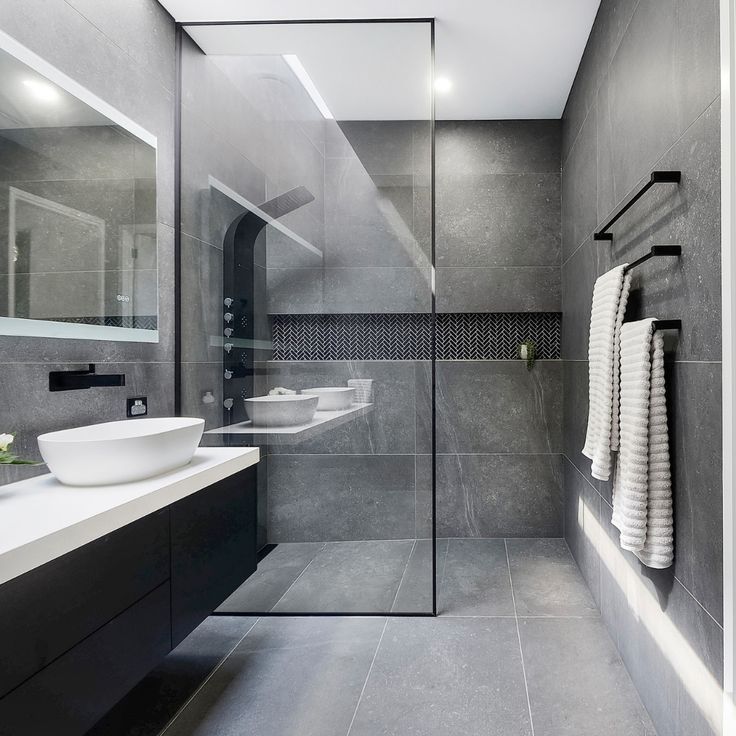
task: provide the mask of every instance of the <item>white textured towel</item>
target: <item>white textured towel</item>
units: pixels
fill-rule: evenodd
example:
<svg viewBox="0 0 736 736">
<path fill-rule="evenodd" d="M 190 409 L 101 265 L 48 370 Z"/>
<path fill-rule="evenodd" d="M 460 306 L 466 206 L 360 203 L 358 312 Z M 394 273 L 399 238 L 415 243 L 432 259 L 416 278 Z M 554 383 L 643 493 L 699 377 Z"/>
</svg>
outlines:
<svg viewBox="0 0 736 736">
<path fill-rule="evenodd" d="M 620 412 L 621 444 L 614 481 L 612 522 L 620 531 L 620 547 L 634 552 L 645 565 L 655 568 L 668 568 L 673 562 L 673 515 L 664 372 L 664 342 L 661 333 L 653 331 L 654 319 L 645 320 L 624 324 L 621 333 L 621 391 Z"/>
<path fill-rule="evenodd" d="M 612 452 L 618 449 L 619 428 L 618 423 L 619 381 L 619 339 L 631 282 L 631 274 L 624 274 L 625 263 L 598 277 L 594 287 L 589 338 L 589 410 L 585 444 L 582 453 L 592 461 L 592 477 L 605 481 L 610 479 L 612 464 Z"/>
</svg>

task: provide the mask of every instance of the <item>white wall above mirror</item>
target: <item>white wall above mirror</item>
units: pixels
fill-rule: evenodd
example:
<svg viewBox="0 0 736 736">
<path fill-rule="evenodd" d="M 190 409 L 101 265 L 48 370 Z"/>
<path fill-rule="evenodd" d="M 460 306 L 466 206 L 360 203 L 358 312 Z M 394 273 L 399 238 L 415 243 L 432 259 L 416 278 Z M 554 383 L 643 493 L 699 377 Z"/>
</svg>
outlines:
<svg viewBox="0 0 736 736">
<path fill-rule="evenodd" d="M 142 342 L 158 342 L 156 175 L 156 137 L 9 36 L 0 31 L 0 335 Z"/>
</svg>

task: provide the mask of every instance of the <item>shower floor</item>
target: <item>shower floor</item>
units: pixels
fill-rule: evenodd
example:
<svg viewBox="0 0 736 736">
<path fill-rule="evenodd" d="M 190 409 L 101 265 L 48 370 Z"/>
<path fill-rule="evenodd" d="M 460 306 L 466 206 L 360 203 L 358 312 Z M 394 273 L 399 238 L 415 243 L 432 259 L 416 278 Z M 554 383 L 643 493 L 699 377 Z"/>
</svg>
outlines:
<svg viewBox="0 0 736 736">
<path fill-rule="evenodd" d="M 563 539 L 464 540 L 450 539 L 440 544 L 440 617 L 408 618 L 323 616 L 297 617 L 218 616 L 209 618 L 90 732 L 89 736 L 197 736 L 253 734 L 259 736 L 404 736 L 409 733 L 424 736 L 657 736 Z M 297 583 L 305 577 L 310 603 L 345 601 L 349 592 L 361 596 L 366 583 L 307 576 L 309 569 L 321 570 L 320 557 L 326 562 L 364 549 L 369 558 L 386 551 L 381 542 L 319 544 L 313 554 L 302 545 L 280 545 L 263 562 L 283 548 L 269 566 L 274 572 L 235 594 L 251 602 L 272 587 L 272 607 L 304 601 Z M 394 597 L 399 601 L 411 570 L 411 550 L 398 583 L 393 572 Z M 293 572 L 275 587 L 276 570 L 288 568 L 288 558 L 303 574 Z M 389 583 L 380 594 L 389 597 Z"/>
</svg>

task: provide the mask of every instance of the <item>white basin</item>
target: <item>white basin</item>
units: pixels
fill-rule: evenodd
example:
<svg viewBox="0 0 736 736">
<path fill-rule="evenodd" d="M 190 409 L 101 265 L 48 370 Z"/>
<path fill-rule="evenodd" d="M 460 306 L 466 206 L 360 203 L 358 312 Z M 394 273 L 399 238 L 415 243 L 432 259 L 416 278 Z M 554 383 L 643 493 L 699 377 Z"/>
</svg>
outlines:
<svg viewBox="0 0 736 736">
<path fill-rule="evenodd" d="M 40 452 L 50 471 L 64 484 L 76 486 L 110 485 L 140 480 L 166 472 L 187 464 L 191 459 L 200 441 L 204 427 L 204 420 L 197 418 L 143 418 L 125 421 L 116 421 L 52 432 L 40 435 L 38 441 Z"/>
<path fill-rule="evenodd" d="M 355 392 L 355 387 L 320 387 L 314 388 L 304 389 L 300 392 L 304 395 L 317 395 L 319 400 L 316 408 L 320 411 L 331 411 L 344 410 L 350 408 L 354 400 Z"/>
<path fill-rule="evenodd" d="M 313 419 L 318 403 L 318 397 L 301 395 L 270 395 L 250 398 L 244 400 L 246 410 L 253 426 L 270 427 L 297 426 L 309 423 Z"/>
</svg>

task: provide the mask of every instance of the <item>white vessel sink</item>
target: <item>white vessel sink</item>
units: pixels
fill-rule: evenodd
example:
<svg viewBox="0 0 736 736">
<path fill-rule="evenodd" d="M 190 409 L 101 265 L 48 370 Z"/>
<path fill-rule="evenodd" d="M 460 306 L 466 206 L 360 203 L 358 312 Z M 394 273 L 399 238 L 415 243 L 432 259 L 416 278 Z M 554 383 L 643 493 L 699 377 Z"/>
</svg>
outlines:
<svg viewBox="0 0 736 736">
<path fill-rule="evenodd" d="M 302 395 L 315 395 L 319 398 L 317 410 L 322 411 L 335 411 L 349 409 L 354 400 L 355 392 L 355 387 L 319 387 L 315 388 L 304 389 L 301 391 Z"/>
<path fill-rule="evenodd" d="M 37 438 L 40 452 L 50 471 L 64 484 L 78 486 L 110 485 L 140 480 L 166 472 L 187 464 L 191 459 L 200 441 L 204 427 L 204 420 L 197 418 L 142 418 L 126 421 L 116 421 L 42 434 Z"/>
<path fill-rule="evenodd" d="M 274 427 L 295 426 L 309 423 L 313 419 L 318 403 L 318 396 L 296 395 L 291 395 L 272 395 L 250 398 L 244 400 L 246 411 L 253 425 L 263 427 Z"/>
</svg>

